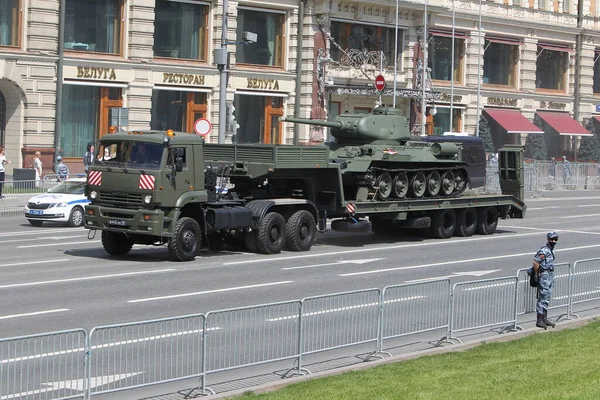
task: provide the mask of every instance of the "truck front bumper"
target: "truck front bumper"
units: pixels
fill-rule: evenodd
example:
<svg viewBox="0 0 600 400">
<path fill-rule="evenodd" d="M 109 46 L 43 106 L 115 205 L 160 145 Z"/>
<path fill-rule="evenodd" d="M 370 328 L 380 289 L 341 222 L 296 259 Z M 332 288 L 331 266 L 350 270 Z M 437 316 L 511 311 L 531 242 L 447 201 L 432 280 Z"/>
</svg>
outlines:
<svg viewBox="0 0 600 400">
<path fill-rule="evenodd" d="M 135 234 L 168 237 L 172 236 L 171 232 L 172 228 L 171 224 L 172 218 L 167 218 L 162 210 L 156 210 L 136 209 L 138 210 L 107 207 L 95 205 L 87 205 L 85 209 L 84 226 L 88 229 L 107 230 L 111 231 L 124 232 L 128 234 Z"/>
</svg>

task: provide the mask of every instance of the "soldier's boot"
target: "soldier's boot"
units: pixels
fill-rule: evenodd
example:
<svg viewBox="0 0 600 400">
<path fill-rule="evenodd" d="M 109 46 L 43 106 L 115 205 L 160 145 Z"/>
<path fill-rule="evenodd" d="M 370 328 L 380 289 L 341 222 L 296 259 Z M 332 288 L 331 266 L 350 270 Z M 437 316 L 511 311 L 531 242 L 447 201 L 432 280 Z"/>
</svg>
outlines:
<svg viewBox="0 0 600 400">
<path fill-rule="evenodd" d="M 555 323 L 551 322 L 547 317 L 547 310 L 545 310 L 543 316 L 543 320 L 544 324 L 545 324 L 550 327 L 554 328 L 555 327 Z"/>
<path fill-rule="evenodd" d="M 546 330 L 547 328 L 547 326 L 544 321 L 544 314 L 537 314 L 537 318 L 536 327 L 542 328 Z"/>
</svg>

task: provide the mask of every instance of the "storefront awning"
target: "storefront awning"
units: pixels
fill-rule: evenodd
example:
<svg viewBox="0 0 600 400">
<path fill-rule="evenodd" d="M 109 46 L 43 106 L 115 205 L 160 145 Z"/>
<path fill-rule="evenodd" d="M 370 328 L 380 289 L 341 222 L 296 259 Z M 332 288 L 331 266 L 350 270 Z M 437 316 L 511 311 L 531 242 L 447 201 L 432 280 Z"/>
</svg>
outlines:
<svg viewBox="0 0 600 400">
<path fill-rule="evenodd" d="M 490 37 L 486 36 L 485 39 L 486 40 L 493 43 L 507 44 L 510 45 L 517 45 L 517 46 L 521 44 L 519 40 L 517 39 L 504 38 L 496 37 Z"/>
<path fill-rule="evenodd" d="M 483 112 L 485 113 L 509 133 L 534 134 L 538 133 L 542 134 L 545 133 L 526 118 L 517 110 L 499 109 L 484 109 Z"/>
<path fill-rule="evenodd" d="M 558 132 L 559 135 L 570 136 L 580 135 L 583 136 L 591 136 L 593 135 L 567 113 L 549 112 L 537 112 L 537 115 L 548 125 L 553 129 Z"/>
<path fill-rule="evenodd" d="M 571 53 L 575 51 L 574 50 L 565 45 L 556 45 L 550 44 L 538 43 L 538 45 L 537 46 L 543 48 L 541 49 L 547 50 L 565 52 Z"/>
<path fill-rule="evenodd" d="M 453 36 L 451 31 L 440 30 L 430 29 L 428 33 L 434 36 L 449 37 L 451 38 Z M 465 33 L 461 32 L 456 32 L 455 30 L 454 34 L 454 38 L 457 39 L 467 39 L 467 35 Z"/>
</svg>

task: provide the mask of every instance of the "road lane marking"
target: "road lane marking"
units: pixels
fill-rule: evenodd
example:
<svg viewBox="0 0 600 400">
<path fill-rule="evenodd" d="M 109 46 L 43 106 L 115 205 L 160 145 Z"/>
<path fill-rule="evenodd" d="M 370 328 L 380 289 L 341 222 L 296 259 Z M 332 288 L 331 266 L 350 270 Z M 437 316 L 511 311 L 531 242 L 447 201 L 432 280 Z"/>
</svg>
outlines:
<svg viewBox="0 0 600 400">
<path fill-rule="evenodd" d="M 529 255 L 533 257 L 534 252 L 527 252 L 525 253 L 518 253 L 499 256 L 488 257 L 468 259 L 426 264 L 401 267 L 389 268 L 377 270 L 364 271 L 351 273 L 340 274 L 337 276 L 345 277 L 371 274 L 412 269 L 417 269 L 435 266 L 444 266 L 462 263 L 476 262 L 494 260 L 505 258 L 519 257 L 522 256 Z M 555 253 L 600 247 L 600 243 L 596 245 L 580 246 L 578 247 L 566 248 L 555 251 Z"/>
<path fill-rule="evenodd" d="M 83 236 L 79 235 L 75 235 L 77 236 L 73 236 L 51 237 L 44 237 L 43 240 L 48 241 L 55 241 L 67 239 L 77 238 L 81 238 Z M 26 238 L 28 239 L 21 238 L 23 239 L 5 240 L 0 240 L 0 244 L 16 242 L 33 241 L 38 241 L 41 239 L 39 238 Z"/>
<path fill-rule="evenodd" d="M 598 207 L 598 204 L 589 204 L 587 205 L 577 205 L 577 207 Z"/>
<path fill-rule="evenodd" d="M 101 241 L 99 240 L 88 240 L 86 241 L 77 242 L 57 243 L 41 244 L 37 245 L 33 245 L 17 246 L 17 248 L 27 248 L 46 247 L 64 245 L 87 244 L 85 243 L 98 243 Z"/>
<path fill-rule="evenodd" d="M 576 215 L 566 216 L 558 217 L 561 219 L 565 219 L 580 218 L 591 217 L 600 216 L 600 214 L 586 214 L 582 215 Z"/>
<path fill-rule="evenodd" d="M 33 282 L 14 284 L 4 285 L 0 285 L 0 289 L 21 287 L 41 285 L 48 284 L 70 282 L 90 280 L 119 277 L 139 275 L 148 274 L 168 272 L 175 271 L 175 269 L 163 269 L 159 270 L 145 271 L 132 272 L 117 274 L 101 275 L 85 277 L 56 280 L 43 281 Z"/>
<path fill-rule="evenodd" d="M 4 316 L 0 316 L 0 320 L 16 318 L 23 317 L 40 315 L 54 313 L 60 312 L 69 311 L 69 309 L 55 309 L 53 310 L 48 310 L 35 312 L 19 314 L 10 315 Z"/>
<path fill-rule="evenodd" d="M 204 291 L 163 296 L 151 298 L 147 298 L 131 300 L 127 301 L 129 303 L 133 303 L 153 301 L 160 300 L 177 298 L 193 296 L 207 294 L 219 293 L 238 290 L 250 289 L 271 286 L 293 283 L 295 281 L 282 281 L 278 282 L 275 282 L 243 286 L 227 288 L 211 290 Z"/>
<path fill-rule="evenodd" d="M 569 233 L 583 234 L 594 235 L 600 235 L 600 232 L 585 231 L 579 230 L 565 230 L 561 229 L 556 231 L 560 233 L 558 234 Z M 550 230 L 547 228 L 526 227 L 518 226 L 504 226 L 500 227 L 500 226 L 497 228 L 513 228 L 518 229 L 533 230 L 547 232 Z M 555 222 L 553 222 L 549 224 L 555 224 Z"/>
<path fill-rule="evenodd" d="M 52 260 L 32 261 L 15 263 L 1 264 L 0 263 L 0 268 L 4 267 L 15 266 L 30 265 L 34 264 L 55 263 L 68 261 L 71 259 L 54 259 L 56 260 Z"/>
<path fill-rule="evenodd" d="M 546 206 L 548 207 L 543 207 L 529 208 L 528 206 L 527 211 L 538 210 L 550 209 L 563 208 L 560 206 Z"/>
<path fill-rule="evenodd" d="M 37 235 L 58 232 L 66 233 L 70 231 L 73 231 L 81 228 L 65 228 L 67 227 L 59 229 L 37 229 L 29 231 L 22 231 L 4 232 L 0 232 L 0 237 L 9 237 L 18 236 L 33 235 Z M 85 237 L 86 232 L 82 230 L 82 233 Z"/>
<path fill-rule="evenodd" d="M 460 272 L 455 272 L 450 275 L 419 279 L 413 280 L 408 280 L 404 283 L 419 283 L 423 282 L 439 280 L 453 278 L 468 276 L 483 277 L 481 276 L 489 274 L 500 271 L 502 270 L 488 270 L 486 271 L 482 271 Z"/>
<path fill-rule="evenodd" d="M 333 262 L 329 263 L 317 264 L 313 265 L 301 266 L 281 268 L 281 270 L 288 270 L 303 269 L 320 267 L 325 266 L 339 265 L 348 264 L 356 264 L 360 265 L 363 264 L 383 260 L 386 258 L 376 258 L 374 259 L 352 260 L 340 260 Z"/>
</svg>

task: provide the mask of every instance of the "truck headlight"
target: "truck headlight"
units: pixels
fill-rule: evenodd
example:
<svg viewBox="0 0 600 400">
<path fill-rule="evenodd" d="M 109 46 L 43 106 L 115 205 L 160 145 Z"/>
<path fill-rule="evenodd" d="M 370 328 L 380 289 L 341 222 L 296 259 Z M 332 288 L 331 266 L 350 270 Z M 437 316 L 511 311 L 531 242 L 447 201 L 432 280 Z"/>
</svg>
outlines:
<svg viewBox="0 0 600 400">
<path fill-rule="evenodd" d="M 92 199 L 96 199 L 98 194 L 97 193 L 96 191 L 91 191 L 90 194 L 90 198 Z"/>
<path fill-rule="evenodd" d="M 144 201 L 146 204 L 150 204 L 152 200 L 152 196 L 151 195 L 147 195 L 144 197 Z"/>
</svg>

